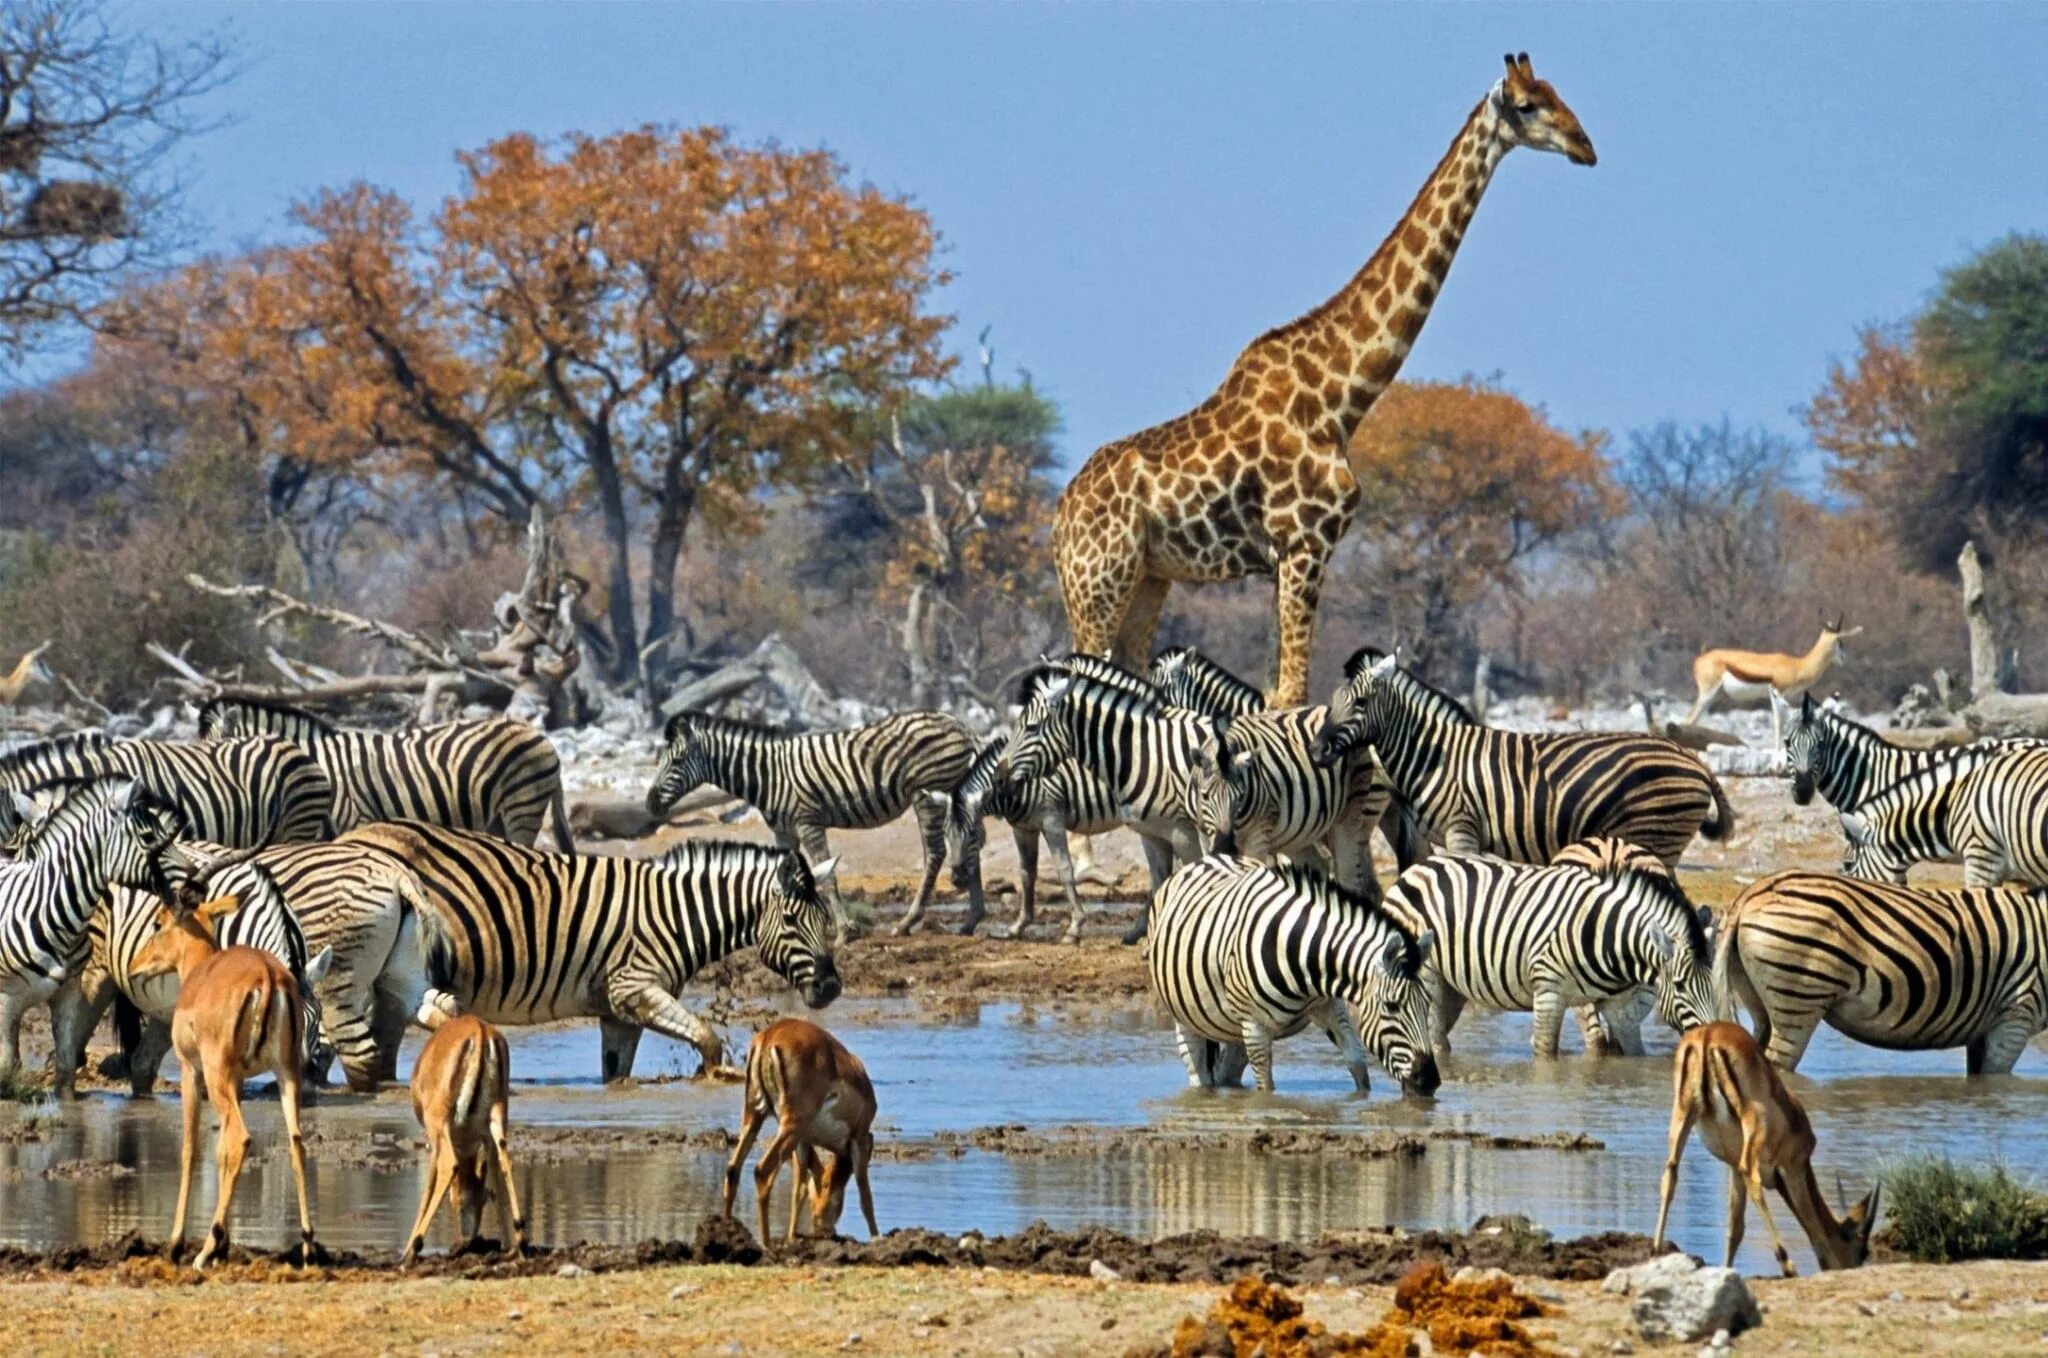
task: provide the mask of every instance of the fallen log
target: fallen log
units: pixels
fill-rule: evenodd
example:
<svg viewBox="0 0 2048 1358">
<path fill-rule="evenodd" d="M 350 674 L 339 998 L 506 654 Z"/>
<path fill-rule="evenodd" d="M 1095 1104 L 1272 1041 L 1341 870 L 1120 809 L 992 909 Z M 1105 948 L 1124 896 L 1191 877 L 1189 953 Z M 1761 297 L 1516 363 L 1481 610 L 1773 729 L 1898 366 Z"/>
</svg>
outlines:
<svg viewBox="0 0 2048 1358">
<path fill-rule="evenodd" d="M 1981 736 L 2048 738 L 2048 694 L 2011 694 L 1994 692 L 1981 697 L 1964 709 L 1961 715 L 1972 731 Z"/>
<path fill-rule="evenodd" d="M 736 800 L 719 789 L 704 787 L 685 795 L 670 811 L 666 818 L 658 818 L 648 813 L 643 799 L 615 796 L 582 798 L 572 802 L 569 808 L 569 825 L 575 839 L 641 839 L 683 815 L 728 806 Z"/>
</svg>

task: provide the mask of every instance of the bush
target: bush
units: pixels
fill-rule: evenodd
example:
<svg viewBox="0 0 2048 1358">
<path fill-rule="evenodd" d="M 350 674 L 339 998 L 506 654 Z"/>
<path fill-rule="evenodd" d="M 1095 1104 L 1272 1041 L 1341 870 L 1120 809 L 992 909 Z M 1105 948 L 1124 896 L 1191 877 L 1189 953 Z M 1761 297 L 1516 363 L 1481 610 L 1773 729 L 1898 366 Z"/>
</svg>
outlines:
<svg viewBox="0 0 2048 1358">
<path fill-rule="evenodd" d="M 1892 1248 L 1919 1262 L 1942 1263 L 1978 1258 L 2048 1259 L 2048 1198 L 2014 1177 L 2004 1165 L 1959 1166 L 1945 1157 L 1921 1156 L 1897 1163 L 1883 1176 L 1890 1222 L 1883 1239 Z"/>
</svg>

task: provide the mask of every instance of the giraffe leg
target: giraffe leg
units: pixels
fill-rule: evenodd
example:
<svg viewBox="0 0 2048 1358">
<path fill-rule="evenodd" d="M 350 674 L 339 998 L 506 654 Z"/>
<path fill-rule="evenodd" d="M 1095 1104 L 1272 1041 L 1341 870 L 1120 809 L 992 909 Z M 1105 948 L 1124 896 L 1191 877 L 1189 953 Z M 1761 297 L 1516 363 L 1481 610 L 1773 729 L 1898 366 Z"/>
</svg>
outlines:
<svg viewBox="0 0 2048 1358">
<path fill-rule="evenodd" d="M 1097 539 L 1092 556 L 1069 551 L 1058 523 L 1054 535 L 1055 561 L 1075 651 L 1100 656 L 1110 655 L 1117 641 L 1118 632 L 1141 578 L 1143 559 L 1142 540 L 1135 525 L 1126 525 L 1127 541 L 1105 543 Z"/>
<path fill-rule="evenodd" d="M 1327 547 L 1318 545 L 1292 550 L 1280 561 L 1276 576 L 1279 647 L 1278 670 L 1274 684 L 1268 695 L 1268 706 L 1276 709 L 1302 706 L 1306 701 L 1308 675 L 1320 590 L 1327 559 Z"/>
<path fill-rule="evenodd" d="M 1116 636 L 1112 658 L 1129 669 L 1141 674 L 1149 667 L 1152 648 L 1171 583 L 1167 580 L 1148 576 L 1140 579 L 1131 594 Z"/>
</svg>

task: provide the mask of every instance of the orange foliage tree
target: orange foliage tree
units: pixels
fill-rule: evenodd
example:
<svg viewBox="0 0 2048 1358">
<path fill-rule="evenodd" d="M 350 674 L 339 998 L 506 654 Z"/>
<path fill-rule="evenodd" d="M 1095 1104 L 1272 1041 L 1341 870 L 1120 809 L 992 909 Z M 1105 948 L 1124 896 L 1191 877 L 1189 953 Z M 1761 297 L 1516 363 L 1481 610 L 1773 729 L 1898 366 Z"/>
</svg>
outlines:
<svg viewBox="0 0 2048 1358">
<path fill-rule="evenodd" d="M 947 278 L 934 264 L 935 232 L 923 211 L 848 178 L 829 153 L 739 145 L 720 129 L 640 129 L 603 137 L 571 136 L 557 147 L 517 134 L 462 156 L 463 184 L 424 227 L 396 194 L 361 184 L 321 193 L 294 209 L 304 239 L 244 260 L 198 267 L 133 300 L 124 335 L 179 348 L 200 380 L 227 394 L 251 440 L 299 463 L 429 475 L 515 526 L 539 504 L 559 508 L 595 501 L 607 545 L 605 604 L 613 676 L 658 679 L 675 619 L 676 564 L 694 522 L 723 533 L 747 528 L 761 487 L 799 483 L 851 452 L 862 420 L 948 368 L 937 343 L 948 318 L 927 312 L 930 291 Z M 645 610 L 635 608 L 635 580 L 645 574 Z"/>
<path fill-rule="evenodd" d="M 1607 515 L 1618 503 L 1602 454 L 1606 436 L 1596 432 L 1566 433 L 1551 424 L 1541 409 L 1492 384 L 1469 378 L 1459 382 L 1401 383 L 1388 390 L 1354 435 L 1348 454 L 1366 495 L 1349 553 L 1362 558 L 1369 587 L 1355 603 L 1363 627 L 1392 630 L 1424 670 L 1448 650 L 1468 644 L 1474 606 L 1495 590 L 1517 587 L 1522 562 L 1534 551 Z"/>
</svg>

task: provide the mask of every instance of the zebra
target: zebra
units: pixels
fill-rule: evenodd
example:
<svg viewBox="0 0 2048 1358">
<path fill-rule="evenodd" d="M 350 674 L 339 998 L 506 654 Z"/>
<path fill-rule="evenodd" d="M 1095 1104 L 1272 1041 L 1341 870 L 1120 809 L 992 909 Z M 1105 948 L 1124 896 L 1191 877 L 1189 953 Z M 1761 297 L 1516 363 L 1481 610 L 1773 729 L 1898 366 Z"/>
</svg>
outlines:
<svg viewBox="0 0 2048 1358">
<path fill-rule="evenodd" d="M 1222 728 L 1223 774 L 1231 795 L 1230 822 L 1235 853 L 1270 861 L 1284 854 L 1292 858 L 1327 853 L 1332 872 L 1346 887 L 1376 900 L 1381 890 L 1373 868 L 1370 837 L 1389 809 L 1392 793 L 1373 754 L 1363 748 L 1327 765 L 1313 759 L 1314 738 L 1325 720 L 1325 708 L 1306 707 L 1279 711 L 1258 711 L 1230 721 Z"/>
<path fill-rule="evenodd" d="M 140 781 L 179 812 L 187 834 L 196 839 L 233 848 L 330 838 L 335 801 L 334 788 L 313 757 L 291 742 L 269 735 L 186 743 L 150 740 L 115 741 L 95 734 L 61 736 L 0 754 L 0 791 L 28 791 L 54 784 L 116 777 Z"/>
<path fill-rule="evenodd" d="M 559 756 L 545 734 L 525 722 L 501 717 L 389 732 L 341 727 L 301 708 L 249 699 L 215 698 L 199 708 L 199 731 L 202 739 L 265 734 L 281 737 L 310 752 L 335 787 L 336 830 L 381 820 L 415 820 L 496 834 L 526 846 L 536 843 L 550 809 L 556 846 L 564 853 L 574 852 L 563 791 Z"/>
<path fill-rule="evenodd" d="M 676 713 L 665 730 L 666 747 L 645 801 L 650 815 L 663 819 L 681 796 L 707 783 L 755 806 L 783 849 L 801 849 L 814 865 L 830 863 L 827 828 L 865 829 L 884 825 L 911 808 L 919 820 L 925 872 L 912 908 L 893 931 L 900 936 L 916 929 L 929 905 L 944 855 L 943 822 L 952 795 L 974 760 L 975 742 L 963 723 L 939 711 L 899 713 L 850 730 L 788 735 L 749 723 L 693 712 Z M 847 937 L 846 915 L 833 870 L 818 869 L 834 917 L 836 941 Z"/>
<path fill-rule="evenodd" d="M 1398 794 L 1432 837 L 1454 854 L 1490 853 L 1518 862 L 1545 864 L 1569 843 L 1596 836 L 1622 839 L 1647 850 L 1674 868 L 1695 833 L 1721 840 L 1732 830 L 1734 814 L 1720 785 L 1698 759 L 1668 739 L 1634 734 L 1528 734 L 1476 726 L 1455 702 L 1399 667 L 1396 656 L 1360 651 L 1349 660 L 1315 744 L 1318 762 L 1333 762 L 1363 744 L 1373 747 Z"/>
<path fill-rule="evenodd" d="M 147 887 L 169 901 L 192 871 L 177 842 L 186 829 L 179 811 L 145 785 L 130 779 L 109 779 L 78 789 L 50 814 L 36 833 L 34 857 L 0 867 L 0 1080 L 11 1079 L 20 1068 L 19 1025 L 27 1009 L 42 1002 L 51 1006 L 57 1092 L 67 1098 L 75 1092 L 75 1054 L 83 1045 L 81 993 L 77 974 L 86 960 L 89 918 L 111 884 Z M 17 808 L 25 820 L 33 808 Z"/>
<path fill-rule="evenodd" d="M 1847 845 L 1843 866 L 1844 874 L 1863 880 L 1905 885 L 1910 864 L 1923 861 L 1946 862 L 1958 858 L 1951 827 L 1971 776 L 1987 762 L 1976 759 L 1973 751 L 1963 751 L 1974 757 L 1934 763 L 1865 798 L 1854 810 L 1840 813 L 1840 826 Z"/>
<path fill-rule="evenodd" d="M 1651 990 L 1659 1017 L 1681 1032 L 1716 1019 L 1720 1006 L 1712 987 L 1712 955 L 1704 922 L 1660 858 L 1621 841 L 1598 839 L 1564 848 L 1547 867 L 1476 856 L 1439 855 L 1405 871 L 1386 894 L 1386 910 L 1438 940 L 1423 974 L 1432 996 L 1434 1048 L 1441 1059 L 1450 1051 L 1449 1035 L 1467 1002 L 1535 1015 L 1531 1049 L 1539 1059 L 1556 1058 L 1565 1010 L 1591 1004 L 1610 1043 L 1630 1054 L 1642 1054 L 1635 1001 L 1640 991 Z"/>
<path fill-rule="evenodd" d="M 1213 856 L 1179 868 L 1156 893 L 1147 959 L 1152 988 L 1174 1020 L 1179 1051 L 1196 1088 L 1233 1080 L 1238 1047 L 1261 1091 L 1272 1091 L 1272 1044 L 1315 1024 L 1337 1045 L 1358 1091 L 1368 1090 L 1367 1049 L 1409 1094 L 1431 1095 L 1440 1081 L 1429 1043 L 1429 996 L 1420 974 L 1435 941 L 1340 884 L 1302 866 L 1269 867 L 1240 857 Z M 1357 1009 L 1365 1042 L 1345 1011 L 1347 1003 Z"/>
<path fill-rule="evenodd" d="M 400 857 L 413 871 L 427 901 L 416 913 L 425 979 L 415 1015 L 428 1029 L 461 1012 L 504 1026 L 595 1015 L 601 1022 L 604 1080 L 628 1078 L 643 1027 L 696 1046 L 706 1073 L 722 1062 L 719 1035 L 676 1000 L 677 992 L 700 968 L 748 945 L 814 1009 L 829 1005 L 842 989 L 828 940 L 830 920 L 805 857 L 793 850 L 737 842 L 689 841 L 654 861 L 551 854 L 485 836 L 410 821 L 360 827 L 350 838 Z"/>
<path fill-rule="evenodd" d="M 1220 719 L 1232 719 L 1268 710 L 1263 692 L 1192 646 L 1183 646 L 1161 651 L 1153 660 L 1148 677 L 1169 704 Z"/>
<path fill-rule="evenodd" d="M 1151 900 L 1177 859 L 1189 863 L 1230 832 L 1231 791 L 1224 775 L 1225 747 L 1216 723 L 1131 687 L 1115 686 L 1061 669 L 1039 666 L 1021 680 L 1007 756 L 1012 778 L 1028 782 L 1049 777 L 1064 763 L 1073 761 L 1109 788 L 1120 820 L 1140 834 L 1152 889 L 1123 942 L 1134 945 L 1146 932 Z"/>
<path fill-rule="evenodd" d="M 1851 720 L 1828 705 L 1816 706 L 1808 694 L 1787 726 L 1783 749 L 1792 780 L 1792 796 L 1796 805 L 1807 806 L 1816 792 L 1838 811 L 1853 811 L 1874 794 L 1923 773 L 1961 775 L 2012 749 L 2044 743 L 2025 739 L 1928 750 L 1911 749 L 1893 744 L 1873 729 Z"/>
<path fill-rule="evenodd" d="M 1810 871 L 1784 871 L 1750 884 L 1726 911 L 1717 943 L 1715 968 L 1721 991 L 1750 1010 L 1767 1057 L 1781 1070 L 1795 1070 L 1820 1022 L 1866 1045 L 1895 1050 L 1965 1049 L 1969 1075 L 2008 1074 L 2032 1038 L 2048 1026 L 2048 889 L 2007 887 L 1924 890 Z"/>
<path fill-rule="evenodd" d="M 1965 886 L 1989 887 L 2012 881 L 2048 887 L 2048 745 L 2033 745 L 2004 753 L 1965 776 L 1959 783 L 1950 829 L 1953 847 L 1962 861 Z"/>
<path fill-rule="evenodd" d="M 1011 778 L 1003 758 L 1010 740 L 1007 732 L 997 732 L 983 745 L 951 801 L 945 824 L 947 859 L 955 886 L 969 894 L 969 914 L 960 932 L 970 934 L 986 913 L 980 863 L 986 841 L 985 818 L 993 816 L 1010 824 L 1020 863 L 1020 910 L 1010 935 L 1017 938 L 1034 921 L 1040 840 L 1051 848 L 1070 912 L 1062 942 L 1079 941 L 1084 912 L 1077 891 L 1077 873 L 1068 842 L 1069 834 L 1089 835 L 1107 832 L 1124 824 L 1113 787 L 1073 759 L 1063 760 L 1047 775 L 1027 781 Z"/>
</svg>

